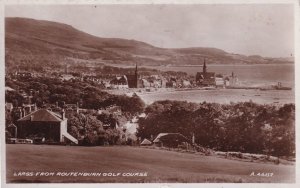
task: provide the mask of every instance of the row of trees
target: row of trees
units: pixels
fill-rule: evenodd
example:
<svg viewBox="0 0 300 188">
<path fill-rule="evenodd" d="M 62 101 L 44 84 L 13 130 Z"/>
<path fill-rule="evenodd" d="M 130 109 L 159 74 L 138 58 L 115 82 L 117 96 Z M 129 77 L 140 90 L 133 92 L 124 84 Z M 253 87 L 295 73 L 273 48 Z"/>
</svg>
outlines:
<svg viewBox="0 0 300 188">
<path fill-rule="evenodd" d="M 140 118 L 139 123 L 138 136 L 149 139 L 157 134 L 165 132 L 174 133 L 180 133 L 191 140 L 193 135 L 195 135 L 195 142 L 199 145 L 217 150 L 226 151 L 236 151 L 254 153 L 261 153 L 279 156 L 295 155 L 295 104 L 287 104 L 281 107 L 277 107 L 272 105 L 261 105 L 250 102 L 226 104 L 204 103 L 199 104 L 176 101 L 160 101 L 154 103 L 146 108 L 146 118 Z"/>
<path fill-rule="evenodd" d="M 32 78 L 25 80 L 14 80 L 6 79 L 6 85 L 11 87 L 15 89 L 15 91 L 11 91 L 6 93 L 6 102 L 11 102 L 15 106 L 20 106 L 24 103 L 36 103 L 38 107 L 42 107 L 45 104 L 56 104 L 56 102 L 61 103 L 74 104 L 78 103 L 82 108 L 92 109 L 96 109 L 105 108 L 109 106 L 120 106 L 122 111 L 128 116 L 131 116 L 135 114 L 140 113 L 144 110 L 145 105 L 143 101 L 136 95 L 131 97 L 123 95 L 122 96 L 116 95 L 112 95 L 96 87 L 92 86 L 88 83 L 76 80 L 68 81 L 62 81 L 58 79 L 50 78 Z M 30 102 L 28 96 L 27 98 L 22 96 L 21 91 L 22 91 L 28 95 L 31 95 Z"/>
</svg>

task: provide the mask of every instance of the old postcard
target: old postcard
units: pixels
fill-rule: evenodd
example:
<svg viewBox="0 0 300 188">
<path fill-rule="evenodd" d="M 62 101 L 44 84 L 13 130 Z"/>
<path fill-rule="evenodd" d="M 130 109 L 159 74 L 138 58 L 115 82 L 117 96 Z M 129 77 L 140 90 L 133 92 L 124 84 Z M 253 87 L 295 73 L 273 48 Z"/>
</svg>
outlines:
<svg viewBox="0 0 300 188">
<path fill-rule="evenodd" d="M 242 3 L 238 1 L 218 1 L 213 4 L 205 1 L 155 1 L 138 3 L 134 1 L 65 1 L 62 5 L 54 1 L 17 1 L 3 3 L 4 14 L 2 18 L 3 28 L 3 87 L 2 187 L 39 186 L 63 187 L 68 186 L 120 186 L 124 183 L 137 183 L 141 186 L 175 187 L 179 183 L 190 185 L 241 186 L 256 182 L 258 186 L 297 186 L 296 181 L 296 94 L 297 87 L 296 74 L 297 47 L 299 6 L 297 1 L 255 2 Z"/>
</svg>

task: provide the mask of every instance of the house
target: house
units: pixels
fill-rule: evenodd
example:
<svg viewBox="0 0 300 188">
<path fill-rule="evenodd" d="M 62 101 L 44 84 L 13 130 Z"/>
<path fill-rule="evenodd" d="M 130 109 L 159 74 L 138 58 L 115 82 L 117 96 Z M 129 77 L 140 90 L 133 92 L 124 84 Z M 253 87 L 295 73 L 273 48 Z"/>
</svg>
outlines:
<svg viewBox="0 0 300 188">
<path fill-rule="evenodd" d="M 123 75 L 123 76 L 116 77 L 112 80 L 110 82 L 110 87 L 113 89 L 126 89 L 130 86 L 128 86 L 128 81 L 127 76 Z"/>
<path fill-rule="evenodd" d="M 173 88 L 177 87 L 177 79 L 173 77 L 172 76 L 169 80 L 169 81 L 166 82 L 166 87 L 169 88 Z"/>
<path fill-rule="evenodd" d="M 44 137 L 46 142 L 57 143 L 62 143 L 67 141 L 68 140 L 76 144 L 78 144 L 78 143 L 77 139 L 76 139 L 67 132 L 67 118 L 65 118 L 65 112 L 63 111 L 62 110 L 61 114 L 57 114 L 51 111 L 44 109 L 40 109 L 38 110 L 33 112 L 23 117 L 17 121 L 17 130 L 18 128 L 17 137 L 19 138 L 23 138 L 23 139 L 27 138 Z"/>
<path fill-rule="evenodd" d="M 23 104 L 22 107 L 25 111 L 24 117 L 26 113 L 27 114 L 28 114 L 32 112 L 32 111 L 36 111 L 37 109 L 37 108 L 36 104 Z"/>
<path fill-rule="evenodd" d="M 155 139 L 154 138 L 153 143 L 156 145 L 154 146 L 163 147 L 163 146 L 170 147 L 176 147 L 182 143 L 185 142 L 189 142 L 187 138 L 181 134 L 179 133 L 159 133 Z"/>
<path fill-rule="evenodd" d="M 203 71 L 201 72 L 197 72 L 196 77 L 196 81 L 197 85 L 204 86 L 215 86 L 216 84 L 216 77 L 215 72 L 207 72 L 207 69 L 205 60 L 204 58 Z"/>
<path fill-rule="evenodd" d="M 60 80 L 64 81 L 68 81 L 76 78 L 72 75 L 70 74 L 63 74 L 60 76 Z"/>
<path fill-rule="evenodd" d="M 188 80 L 182 80 L 182 86 L 185 87 L 191 87 L 191 82 Z"/>
<path fill-rule="evenodd" d="M 15 138 L 17 137 L 17 126 L 14 124 L 12 123 L 7 126 L 6 130 L 6 132 L 7 130 L 10 135 L 11 136 Z"/>
<path fill-rule="evenodd" d="M 65 111 L 70 112 L 74 112 L 79 113 L 79 104 L 77 103 L 75 104 L 64 104 L 63 109 L 64 107 Z"/>
<path fill-rule="evenodd" d="M 145 88 L 149 88 L 151 85 L 149 81 L 145 79 L 143 79 L 141 80 L 142 84 L 142 87 Z"/>
<path fill-rule="evenodd" d="M 17 72 L 16 74 L 18 78 L 22 78 L 26 79 L 34 77 L 33 76 L 33 74 L 29 72 Z"/>
<path fill-rule="evenodd" d="M 16 107 L 14 111 L 15 112 L 13 112 L 16 117 L 21 118 L 31 113 L 32 112 L 37 110 L 37 108 L 36 104 L 22 104 L 22 106 L 20 107 Z"/>
<path fill-rule="evenodd" d="M 96 83 L 100 83 L 101 80 L 98 78 L 94 76 L 86 76 L 82 79 L 84 79 L 84 81 L 90 81 Z"/>
<path fill-rule="evenodd" d="M 12 112 L 13 108 L 14 108 L 12 103 L 7 103 L 5 104 L 5 108 L 8 112 Z"/>
<path fill-rule="evenodd" d="M 225 78 L 225 86 L 235 86 L 239 85 L 239 81 L 238 78 L 234 73 L 233 71 L 232 74 L 229 76 Z"/>
<path fill-rule="evenodd" d="M 223 88 L 224 88 L 225 84 L 225 82 L 223 78 L 224 77 L 217 77 L 215 78 L 216 86 L 216 87 Z"/>
<path fill-rule="evenodd" d="M 5 91 L 15 91 L 13 88 L 6 86 L 5 87 Z"/>
<path fill-rule="evenodd" d="M 140 145 L 143 146 L 148 146 L 152 145 L 152 142 L 145 138 L 141 143 Z"/>
</svg>

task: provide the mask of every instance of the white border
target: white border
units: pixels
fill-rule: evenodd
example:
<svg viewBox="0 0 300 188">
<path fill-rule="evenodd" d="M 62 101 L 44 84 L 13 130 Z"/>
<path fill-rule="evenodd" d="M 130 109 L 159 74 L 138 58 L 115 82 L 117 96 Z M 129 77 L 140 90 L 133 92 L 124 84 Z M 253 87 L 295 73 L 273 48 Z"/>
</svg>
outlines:
<svg viewBox="0 0 300 188">
<path fill-rule="evenodd" d="M 300 56 L 299 55 L 300 46 L 299 35 L 299 12 L 300 0 L 0 0 L 0 67 L 0 85 L 1 89 L 0 98 L 0 113 L 1 137 L 1 178 L 0 180 L 3 187 L 26 187 L 30 188 L 35 187 L 70 187 L 74 188 L 79 187 L 118 187 L 157 187 L 166 188 L 173 187 L 171 188 L 192 187 L 225 187 L 223 188 L 232 187 L 270 187 L 274 188 L 283 187 L 300 187 L 299 180 L 300 182 L 299 171 L 300 168 L 299 163 L 299 145 L 300 141 L 299 134 L 299 116 L 300 109 L 298 105 L 300 97 L 299 86 L 300 76 L 296 73 L 300 72 L 299 61 Z M 271 4 L 294 4 L 295 38 L 294 46 L 295 44 L 295 83 L 296 121 L 296 162 L 296 184 L 286 184 L 274 183 L 270 184 L 262 183 L 243 183 L 239 184 L 227 183 L 191 183 L 187 184 L 177 183 L 155 183 L 149 184 L 145 183 L 139 184 L 133 184 L 125 183 L 127 184 L 116 183 L 110 184 L 106 183 L 84 184 L 81 183 L 75 184 L 5 184 L 6 179 L 5 174 L 5 131 L 4 133 L 5 122 L 4 103 L 5 105 L 4 90 L 4 76 L 5 72 L 4 59 L 4 5 L 25 4 L 34 4 L 32 3 L 45 5 L 58 4 L 62 5 L 65 4 Z"/>
</svg>

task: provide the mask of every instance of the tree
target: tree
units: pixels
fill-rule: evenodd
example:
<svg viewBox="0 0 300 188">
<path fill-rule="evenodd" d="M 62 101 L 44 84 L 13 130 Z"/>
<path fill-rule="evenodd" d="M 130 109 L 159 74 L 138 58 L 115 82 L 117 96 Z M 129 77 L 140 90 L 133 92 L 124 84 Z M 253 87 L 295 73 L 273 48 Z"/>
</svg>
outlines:
<svg viewBox="0 0 300 188">
<path fill-rule="evenodd" d="M 194 104 L 185 102 L 171 101 L 157 101 L 145 108 L 146 118 L 139 118 L 139 126 L 137 136 L 142 138 L 151 138 L 152 135 L 156 135 L 160 133 L 180 133 L 190 139 L 194 133 L 195 137 L 195 143 L 210 148 L 223 151 L 233 151 L 270 154 L 280 156 L 286 155 L 292 157 L 295 153 L 295 111 L 294 104 L 288 104 L 279 108 L 271 105 L 262 105 L 251 102 L 244 102 L 228 104 L 203 103 L 199 104 Z"/>
</svg>

